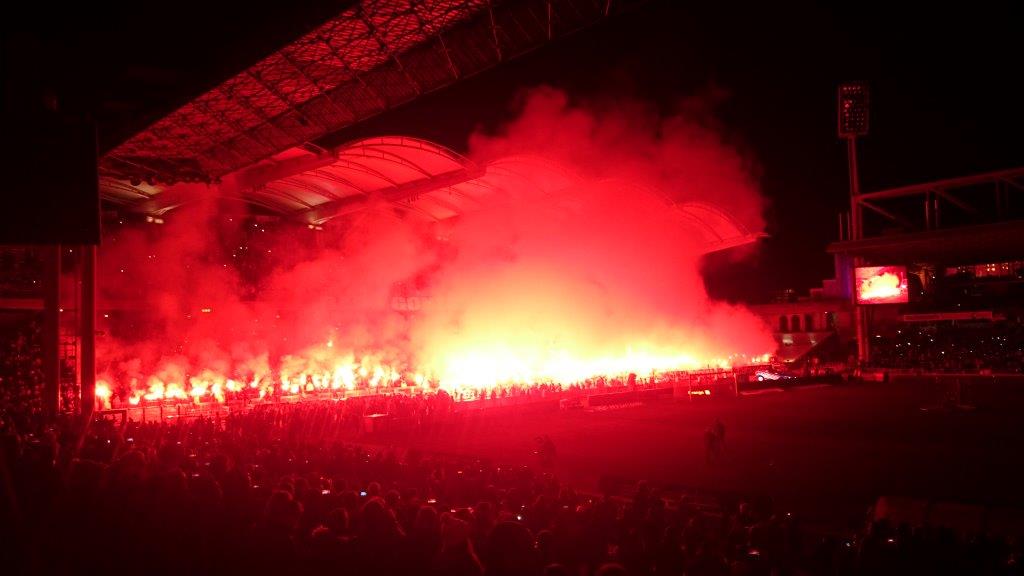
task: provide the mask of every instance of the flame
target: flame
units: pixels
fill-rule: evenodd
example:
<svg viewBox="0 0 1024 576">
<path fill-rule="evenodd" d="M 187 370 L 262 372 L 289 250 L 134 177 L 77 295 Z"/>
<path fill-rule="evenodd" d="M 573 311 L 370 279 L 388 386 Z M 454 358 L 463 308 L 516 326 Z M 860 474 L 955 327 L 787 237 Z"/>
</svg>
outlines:
<svg viewBox="0 0 1024 576">
<path fill-rule="evenodd" d="M 111 404 L 112 391 L 110 385 L 106 382 L 101 380 L 96 382 L 95 389 L 95 396 L 97 403 L 101 409 L 109 409 Z"/>
<path fill-rule="evenodd" d="M 767 362 L 771 355 L 748 356 L 734 354 L 727 358 L 703 359 L 690 353 L 652 348 L 628 350 L 619 355 L 582 355 L 563 349 L 546 351 L 482 345 L 427 362 L 420 368 L 410 368 L 376 354 L 339 353 L 336 348 L 326 346 L 308 349 L 304 354 L 285 356 L 278 372 L 271 374 L 228 374 L 206 368 L 186 377 L 187 367 L 173 363 L 162 366 L 158 374 L 145 379 L 146 387 L 135 385 L 127 399 L 129 405 L 175 401 L 196 403 L 223 402 L 242 396 L 259 399 L 345 394 L 359 390 L 374 392 L 395 388 L 412 388 L 422 392 L 444 390 L 457 398 L 473 399 L 494 390 L 545 385 L 563 388 L 600 379 L 625 381 L 631 374 L 644 380 L 666 374 L 713 368 L 725 369 Z M 104 408 L 110 408 L 115 387 L 107 375 L 97 385 L 96 397 Z"/>
</svg>

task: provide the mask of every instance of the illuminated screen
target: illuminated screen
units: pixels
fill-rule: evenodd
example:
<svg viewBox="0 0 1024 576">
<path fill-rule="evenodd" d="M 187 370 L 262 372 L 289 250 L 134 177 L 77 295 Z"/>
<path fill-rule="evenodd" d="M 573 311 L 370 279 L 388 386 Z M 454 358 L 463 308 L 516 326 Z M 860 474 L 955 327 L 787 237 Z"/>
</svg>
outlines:
<svg viewBox="0 0 1024 576">
<path fill-rule="evenodd" d="M 905 266 L 878 266 L 876 267 L 859 267 L 855 269 L 856 289 L 856 298 L 858 304 L 881 304 L 906 303 L 908 299 L 907 273 Z"/>
</svg>

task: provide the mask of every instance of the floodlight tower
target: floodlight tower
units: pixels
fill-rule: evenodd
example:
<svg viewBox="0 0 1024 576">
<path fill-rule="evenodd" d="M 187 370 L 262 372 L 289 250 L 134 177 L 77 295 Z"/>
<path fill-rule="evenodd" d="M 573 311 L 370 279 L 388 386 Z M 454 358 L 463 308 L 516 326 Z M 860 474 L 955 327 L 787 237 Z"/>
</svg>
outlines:
<svg viewBox="0 0 1024 576">
<path fill-rule="evenodd" d="M 850 191 L 850 218 L 849 239 L 855 241 L 863 238 L 863 215 L 860 200 L 860 188 L 856 145 L 857 137 L 868 134 L 869 120 L 869 90 L 865 82 L 841 83 L 838 92 L 838 136 L 846 140 L 847 144 Z M 861 365 L 869 360 L 869 345 L 867 332 L 866 309 L 856 302 L 856 285 L 854 285 L 851 295 L 853 302 L 854 320 L 856 333 L 858 360 Z M 854 257 L 853 264 L 854 269 L 862 264 L 861 257 Z M 851 274 L 854 284 L 856 274 Z"/>
</svg>

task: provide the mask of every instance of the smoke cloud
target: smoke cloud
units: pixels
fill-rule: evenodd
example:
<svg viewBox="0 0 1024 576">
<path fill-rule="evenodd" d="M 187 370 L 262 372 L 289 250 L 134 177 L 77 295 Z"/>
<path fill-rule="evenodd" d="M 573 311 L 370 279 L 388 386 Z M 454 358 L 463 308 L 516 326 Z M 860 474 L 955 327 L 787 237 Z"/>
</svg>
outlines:
<svg viewBox="0 0 1024 576">
<path fill-rule="evenodd" d="M 507 173 L 500 191 L 482 198 L 478 208 L 439 224 L 405 216 L 382 203 L 321 231 L 265 224 L 248 213 L 248 208 L 198 184 L 189 197 L 200 199 L 170 213 L 164 226 L 120 227 L 107 238 L 100 252 L 101 306 L 116 313 L 100 350 L 101 376 L 121 398 L 187 394 L 189 389 L 220 394 L 234 386 L 289 390 L 309 384 L 336 387 L 431 379 L 450 389 L 543 381 L 571 382 L 594 376 L 695 368 L 720 363 L 741 363 L 774 349 L 768 330 L 748 310 L 709 299 L 700 274 L 703 241 L 682 224 L 671 204 L 695 199 L 715 203 L 753 230 L 762 228 L 761 200 L 749 162 L 720 136 L 707 109 L 684 102 L 678 114 L 664 117 L 638 103 L 575 104 L 562 92 L 540 87 L 523 96 L 516 118 L 495 132 L 472 135 L 467 154 L 496 179 Z"/>
</svg>

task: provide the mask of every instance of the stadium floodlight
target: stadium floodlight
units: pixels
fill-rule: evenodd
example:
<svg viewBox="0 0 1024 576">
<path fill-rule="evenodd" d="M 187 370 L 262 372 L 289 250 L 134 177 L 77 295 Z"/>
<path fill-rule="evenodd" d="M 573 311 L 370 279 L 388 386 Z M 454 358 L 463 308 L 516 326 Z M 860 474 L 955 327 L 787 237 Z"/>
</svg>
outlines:
<svg viewBox="0 0 1024 576">
<path fill-rule="evenodd" d="M 852 138 L 868 134 L 869 118 L 869 91 L 866 83 L 858 82 L 856 83 L 848 83 L 840 85 L 838 95 L 838 133 L 841 138 Z"/>
<path fill-rule="evenodd" d="M 850 240 L 859 240 L 863 238 L 863 206 L 859 200 L 860 192 L 856 145 L 857 137 L 867 135 L 869 125 L 869 92 L 867 84 L 862 81 L 840 84 L 838 92 L 838 136 L 847 140 L 847 147 L 850 182 Z M 870 346 L 867 338 L 868 330 L 867 318 L 863 303 L 857 296 L 857 284 L 854 280 L 851 293 L 853 295 L 855 328 L 859 363 L 864 363 L 869 360 Z M 852 263 L 855 269 L 862 264 L 861 258 L 855 257 Z"/>
</svg>

